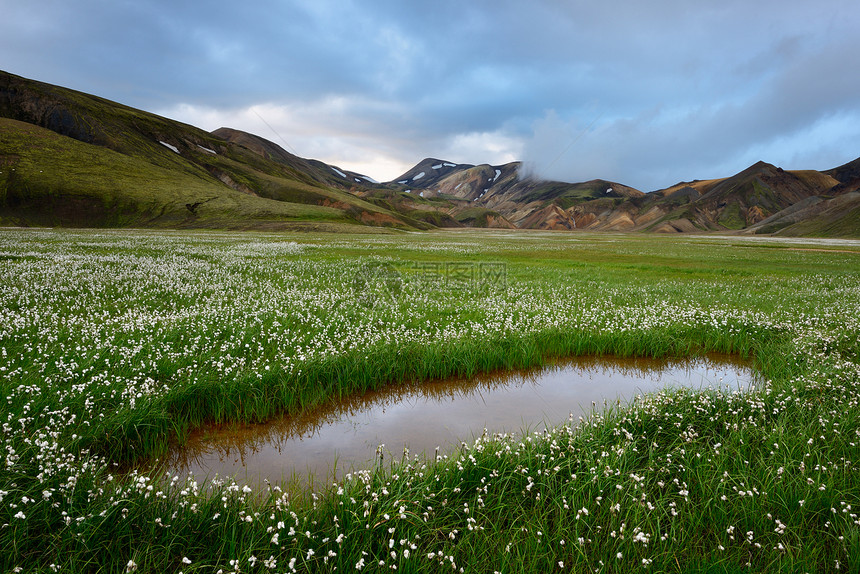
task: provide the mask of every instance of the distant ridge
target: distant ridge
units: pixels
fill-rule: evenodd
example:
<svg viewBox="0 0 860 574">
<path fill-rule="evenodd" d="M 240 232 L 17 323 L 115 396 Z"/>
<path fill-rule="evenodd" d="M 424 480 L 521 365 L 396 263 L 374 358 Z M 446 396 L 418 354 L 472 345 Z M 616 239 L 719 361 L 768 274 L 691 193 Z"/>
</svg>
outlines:
<svg viewBox="0 0 860 574">
<path fill-rule="evenodd" d="M 270 229 L 370 230 L 374 228 L 427 229 L 438 227 L 484 227 L 556 230 L 635 231 L 666 233 L 707 232 L 860 237 L 860 159 L 826 171 L 788 171 L 761 161 L 732 176 L 715 180 L 682 182 L 647 194 L 623 184 L 600 179 L 577 183 L 547 181 L 522 175 L 519 161 L 500 165 L 459 163 L 427 157 L 396 179 L 382 184 L 367 176 L 315 160 L 298 157 L 265 138 L 226 127 L 210 132 L 92 95 L 0 72 L 0 225 Z"/>
<path fill-rule="evenodd" d="M 662 190 L 646 193 L 619 183 L 599 179 L 580 183 L 566 183 L 519 177 L 519 162 L 497 166 L 460 164 L 429 157 L 387 185 L 429 198 L 449 201 L 448 213 L 454 216 L 464 211 L 489 210 L 519 228 L 530 229 L 614 231 L 643 231 L 663 233 L 706 232 L 760 232 L 790 234 L 800 232 L 860 238 L 860 226 L 856 222 L 860 206 L 853 195 L 831 204 L 832 198 L 860 189 L 860 159 L 824 173 L 812 170 L 788 171 L 761 161 L 730 177 L 715 180 L 682 182 Z M 813 215 L 812 211 L 794 211 L 792 218 L 782 218 L 782 212 L 814 197 L 816 223 L 804 227 L 796 224 Z"/>
</svg>

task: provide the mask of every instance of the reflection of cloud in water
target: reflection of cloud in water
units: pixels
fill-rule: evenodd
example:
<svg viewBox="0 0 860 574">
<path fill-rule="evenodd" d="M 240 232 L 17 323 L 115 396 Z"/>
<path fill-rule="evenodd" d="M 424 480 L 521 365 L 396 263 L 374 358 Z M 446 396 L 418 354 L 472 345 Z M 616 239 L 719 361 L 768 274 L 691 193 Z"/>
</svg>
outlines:
<svg viewBox="0 0 860 574">
<path fill-rule="evenodd" d="M 710 386 L 741 390 L 749 387 L 751 376 L 748 368 L 732 357 L 714 356 L 708 359 L 676 360 L 635 358 L 583 357 L 558 362 L 545 368 L 484 374 L 468 379 L 451 379 L 390 386 L 352 396 L 294 415 L 257 425 L 216 425 L 194 433 L 183 448 L 174 450 L 164 463 L 172 472 L 194 471 L 196 476 L 233 475 L 241 482 L 275 481 L 295 473 L 311 473 L 319 477 L 332 476 L 332 466 L 337 459 L 337 476 L 353 468 L 366 468 L 374 458 L 378 444 L 384 443 L 388 452 L 399 458 L 407 444 L 412 453 L 427 452 L 432 454 L 437 447 L 446 448 L 480 435 L 485 427 L 491 432 L 516 432 L 560 424 L 573 416 L 591 412 L 593 402 L 602 407 L 604 401 L 629 400 L 640 393 L 681 386 L 696 388 Z"/>
</svg>

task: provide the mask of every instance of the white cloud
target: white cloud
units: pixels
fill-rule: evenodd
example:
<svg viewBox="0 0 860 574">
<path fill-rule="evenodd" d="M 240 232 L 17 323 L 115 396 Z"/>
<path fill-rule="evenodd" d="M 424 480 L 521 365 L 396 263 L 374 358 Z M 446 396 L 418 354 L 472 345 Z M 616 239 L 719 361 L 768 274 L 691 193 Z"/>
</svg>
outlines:
<svg viewBox="0 0 860 574">
<path fill-rule="evenodd" d="M 511 135 L 504 130 L 497 130 L 489 132 L 476 132 L 452 135 L 442 148 L 439 154 L 443 159 L 455 161 L 459 163 L 486 163 L 497 165 L 520 160 L 522 156 L 523 144 L 521 138 Z"/>
<path fill-rule="evenodd" d="M 397 138 L 381 137 L 373 132 L 374 126 L 367 123 L 354 113 L 354 104 L 342 98 L 329 98 L 314 104 L 261 104 L 239 109 L 222 109 L 184 104 L 155 112 L 161 115 L 211 131 L 221 127 L 228 127 L 252 133 L 276 143 L 288 151 L 302 157 L 319 160 L 370 176 L 380 181 L 388 181 L 406 171 L 422 158 L 408 155 L 409 146 L 398 146 Z"/>
<path fill-rule="evenodd" d="M 330 97 L 312 104 L 260 104 L 240 109 L 222 109 L 184 104 L 155 112 L 161 115 L 211 131 L 221 127 L 231 127 L 263 137 L 302 157 L 316 159 L 370 176 L 380 181 L 390 181 L 408 170 L 426 156 L 436 156 L 459 163 L 485 163 L 500 164 L 519 160 L 522 152 L 522 140 L 502 130 L 443 135 L 435 138 L 416 138 L 400 134 L 389 126 L 374 120 L 371 115 L 378 103 L 352 100 L 340 97 Z M 371 116 L 362 116 L 369 111 Z"/>
</svg>

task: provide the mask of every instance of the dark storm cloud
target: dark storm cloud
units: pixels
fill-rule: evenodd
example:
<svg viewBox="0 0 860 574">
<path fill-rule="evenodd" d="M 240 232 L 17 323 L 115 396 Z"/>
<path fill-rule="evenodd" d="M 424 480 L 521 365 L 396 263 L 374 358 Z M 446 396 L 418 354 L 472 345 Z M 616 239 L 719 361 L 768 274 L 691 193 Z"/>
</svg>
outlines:
<svg viewBox="0 0 860 574">
<path fill-rule="evenodd" d="M 525 158 L 542 174 L 572 181 L 602 176 L 649 190 L 686 178 L 729 175 L 758 159 L 794 163 L 785 167 L 825 168 L 860 156 L 860 81 L 853 62 L 860 47 L 855 37 L 860 11 L 853 0 L 802 1 L 670 0 L 631 2 L 478 0 L 473 2 L 380 0 L 376 1 L 154 2 L 33 0 L 6 7 L 0 25 L 0 49 L 4 70 L 94 93 L 212 129 L 226 124 L 276 139 L 260 117 L 303 155 L 386 170 L 385 178 L 426 156 L 461 154 L 451 160 L 477 162 Z"/>
</svg>

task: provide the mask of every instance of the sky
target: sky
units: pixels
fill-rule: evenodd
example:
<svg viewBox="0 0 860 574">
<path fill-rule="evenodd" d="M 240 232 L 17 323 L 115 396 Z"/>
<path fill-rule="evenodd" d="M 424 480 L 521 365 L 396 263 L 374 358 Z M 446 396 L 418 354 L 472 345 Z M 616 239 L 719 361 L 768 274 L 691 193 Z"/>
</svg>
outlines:
<svg viewBox="0 0 860 574">
<path fill-rule="evenodd" d="M 209 130 L 225 126 L 256 133 L 303 157 L 317 159 L 385 181 L 393 180 L 425 157 L 472 164 L 524 161 L 528 173 L 572 183 L 600 178 L 651 191 L 682 181 L 731 176 L 761 159 L 787 169 L 829 169 L 860 157 L 860 4 L 855 0 L 589 0 L 259 0 L 254 2 L 165 0 L 0 0 L 0 69 L 18 75 L 91 93 Z"/>
</svg>

